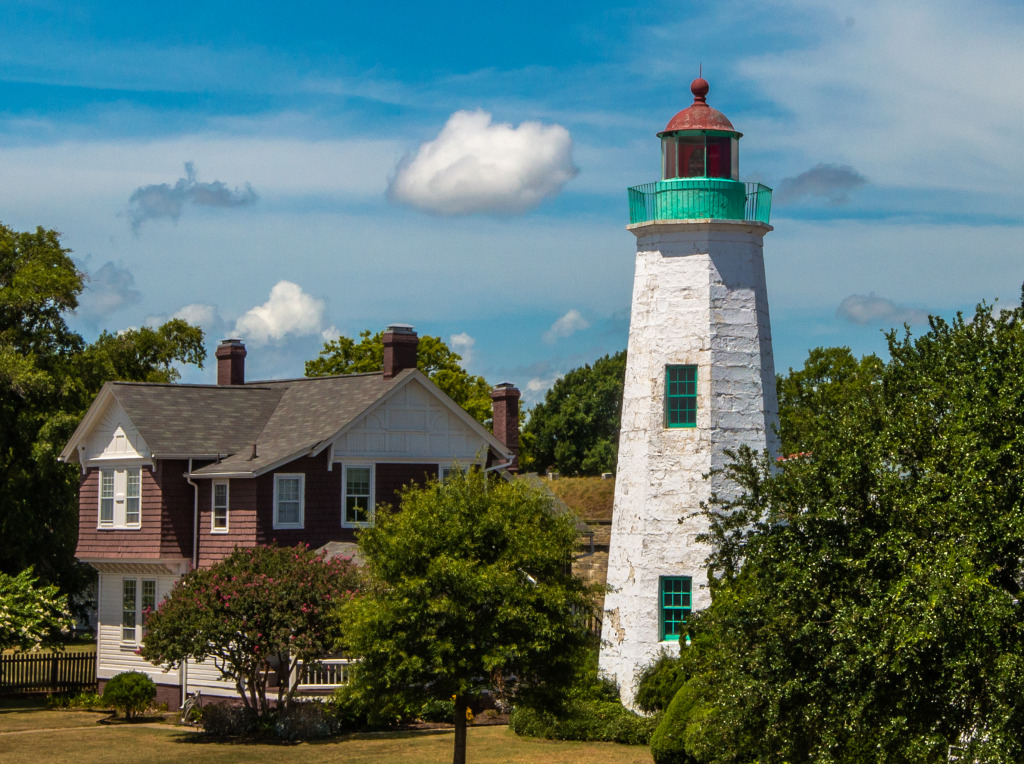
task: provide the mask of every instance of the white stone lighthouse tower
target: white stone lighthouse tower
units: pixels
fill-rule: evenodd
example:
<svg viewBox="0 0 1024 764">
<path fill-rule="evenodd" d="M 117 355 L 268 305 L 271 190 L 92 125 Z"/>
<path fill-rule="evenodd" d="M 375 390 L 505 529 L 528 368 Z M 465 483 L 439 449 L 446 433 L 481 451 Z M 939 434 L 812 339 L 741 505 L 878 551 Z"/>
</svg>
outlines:
<svg viewBox="0 0 1024 764">
<path fill-rule="evenodd" d="M 714 490 L 722 494 L 730 489 L 720 477 L 705 478 L 710 471 L 729 462 L 723 451 L 746 444 L 755 449 L 776 450 L 777 401 L 761 240 L 767 232 L 772 189 L 738 180 L 738 134 L 725 116 L 707 105 L 708 82 L 699 78 L 692 83 L 693 104 L 676 115 L 659 135 L 662 141 L 662 180 L 629 189 L 630 229 L 638 240 L 620 436 L 600 663 L 602 671 L 618 681 L 624 703 L 633 704 L 635 672 L 663 650 L 678 651 L 690 612 L 710 603 L 704 562 L 710 549 L 695 538 L 708 527 L 701 516 L 693 516 Z"/>
</svg>

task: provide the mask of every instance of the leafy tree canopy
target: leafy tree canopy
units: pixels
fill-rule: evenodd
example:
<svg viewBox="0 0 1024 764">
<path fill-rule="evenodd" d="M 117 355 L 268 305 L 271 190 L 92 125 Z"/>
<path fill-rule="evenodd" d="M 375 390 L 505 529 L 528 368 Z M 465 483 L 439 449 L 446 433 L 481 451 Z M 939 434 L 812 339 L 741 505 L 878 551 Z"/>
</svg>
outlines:
<svg viewBox="0 0 1024 764">
<path fill-rule="evenodd" d="M 432 380 L 436 385 L 484 426 L 491 427 L 492 415 L 490 392 L 491 387 L 482 376 L 471 375 L 461 365 L 461 356 L 453 351 L 438 337 L 426 335 L 419 338 L 417 353 L 417 368 Z M 383 332 L 372 333 L 367 329 L 360 333 L 359 343 L 345 336 L 326 342 L 318 357 L 305 363 L 305 376 L 323 376 L 380 371 L 383 367 Z"/>
<path fill-rule="evenodd" d="M 236 549 L 231 555 L 207 569 L 192 570 L 178 581 L 171 593 L 147 619 L 142 655 L 151 662 L 175 670 L 187 659 L 211 661 L 225 679 L 233 681 L 245 707 L 263 716 L 271 709 L 266 690 L 271 669 L 280 675 L 276 697 L 277 709 L 286 710 L 298 686 L 288 681 L 300 662 L 316 662 L 332 652 L 339 637 L 339 621 L 326 615 L 359 589 L 358 573 L 349 558 L 326 559 L 303 546 Z"/>
<path fill-rule="evenodd" d="M 819 350 L 781 385 L 783 441 L 812 454 L 778 463 L 743 450 L 728 471 L 741 490 L 733 497 L 715 497 L 706 511 L 710 520 L 712 605 L 691 623 L 695 663 L 687 663 L 686 696 L 668 712 L 688 754 L 697 762 L 902 762 L 958 760 L 997 762 L 1024 761 L 1024 435 L 1024 308 L 995 312 L 983 303 L 970 320 L 931 318 L 930 330 L 921 337 L 889 335 L 889 364 L 870 357 L 856 362 L 846 350 Z"/>
<path fill-rule="evenodd" d="M 573 370 L 555 382 L 543 401 L 532 408 L 522 438 L 524 454 L 521 460 L 524 467 L 541 472 L 553 469 L 564 475 L 593 475 L 615 471 L 627 352 L 622 351 Z"/>
<path fill-rule="evenodd" d="M 61 595 L 55 585 L 39 585 L 31 569 L 27 569 L 15 576 L 0 573 L 0 650 L 12 649 L 29 650 L 45 647 L 58 647 L 74 626 L 74 622 L 68 609 L 66 595 Z"/>
<path fill-rule="evenodd" d="M 57 456 L 104 382 L 115 379 L 131 381 L 172 381 L 178 375 L 172 363 L 194 363 L 200 366 L 205 357 L 201 330 L 176 319 L 156 329 L 145 328 L 114 335 L 105 332 L 91 345 L 66 325 L 65 315 L 76 307 L 84 282 L 56 232 L 39 228 L 34 232 L 16 232 L 0 223 L 0 537 L 0 570 L 12 574 L 33 566 L 43 581 L 60 584 L 66 592 L 80 589 L 83 576 L 73 557 L 77 536 L 77 469 L 57 462 Z"/>
<path fill-rule="evenodd" d="M 349 604 L 344 615 L 351 622 L 351 651 L 362 659 L 356 682 L 369 696 L 382 699 L 397 695 L 411 701 L 455 698 L 456 740 L 454 762 L 465 761 L 465 710 L 475 696 L 515 679 L 514 695 L 520 701 L 544 699 L 566 689 L 589 639 L 584 618 L 592 603 L 587 586 L 569 572 L 578 537 L 573 517 L 553 512 L 550 493 L 521 480 L 509 482 L 476 471 L 403 492 L 400 512 L 378 512 L 376 525 L 361 532 L 358 543 L 368 566 L 369 591 Z"/>
</svg>

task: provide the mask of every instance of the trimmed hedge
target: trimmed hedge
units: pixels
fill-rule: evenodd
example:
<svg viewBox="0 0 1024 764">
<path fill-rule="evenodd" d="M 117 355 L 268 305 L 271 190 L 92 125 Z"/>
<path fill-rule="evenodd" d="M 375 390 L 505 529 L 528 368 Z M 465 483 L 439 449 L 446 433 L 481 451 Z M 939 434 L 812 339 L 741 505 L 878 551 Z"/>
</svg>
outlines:
<svg viewBox="0 0 1024 764">
<path fill-rule="evenodd" d="M 560 740 L 606 742 L 612 742 L 634 745 L 644 745 L 649 742 L 659 721 L 660 716 L 646 717 L 633 713 L 615 701 L 571 700 L 565 706 L 563 712 L 557 715 L 524 707 L 516 707 L 510 717 L 509 728 L 518 735 Z"/>
<path fill-rule="evenodd" d="M 102 702 L 114 708 L 115 712 L 122 711 L 126 719 L 131 720 L 146 710 L 155 699 L 157 690 L 154 682 L 148 675 L 135 671 L 130 671 L 117 674 L 105 685 L 102 697 Z"/>
</svg>

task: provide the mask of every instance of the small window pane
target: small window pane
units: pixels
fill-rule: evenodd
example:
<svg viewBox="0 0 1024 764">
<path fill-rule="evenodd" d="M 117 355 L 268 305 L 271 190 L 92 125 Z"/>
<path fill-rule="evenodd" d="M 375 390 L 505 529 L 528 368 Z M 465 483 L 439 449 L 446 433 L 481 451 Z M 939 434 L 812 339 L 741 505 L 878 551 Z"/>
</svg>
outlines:
<svg viewBox="0 0 1024 764">
<path fill-rule="evenodd" d="M 370 493 L 371 471 L 369 467 L 351 467 L 346 470 L 345 508 L 345 524 L 368 524 L 370 520 Z"/>
<path fill-rule="evenodd" d="M 142 580 L 141 612 L 143 628 L 144 628 L 149 616 L 156 606 L 156 580 Z"/>
<path fill-rule="evenodd" d="M 296 477 L 277 478 L 277 524 L 300 526 L 302 521 L 301 510 L 301 478 Z"/>
<path fill-rule="evenodd" d="M 126 525 L 140 525 L 140 519 L 141 475 L 141 470 L 137 468 L 135 469 L 130 469 L 126 471 L 126 503 L 125 505 L 126 515 L 125 519 Z"/>
<path fill-rule="evenodd" d="M 100 499 L 99 524 L 108 525 L 113 523 L 114 487 L 114 472 L 111 470 L 103 470 L 100 474 Z"/>
<path fill-rule="evenodd" d="M 123 642 L 136 642 L 136 599 L 137 591 L 135 579 L 123 579 L 122 604 L 122 636 L 121 638 Z"/>
<path fill-rule="evenodd" d="M 228 526 L 228 485 L 225 483 L 215 483 L 213 487 L 213 503 L 212 522 L 214 530 L 226 530 Z"/>
<path fill-rule="evenodd" d="M 661 641 L 678 641 L 682 633 L 692 607 L 691 598 L 692 579 L 688 577 L 666 577 L 660 579 L 660 587 L 659 597 L 661 632 Z"/>
<path fill-rule="evenodd" d="M 696 427 L 697 399 L 697 366 L 666 366 L 666 426 L 671 428 L 678 427 Z"/>
</svg>

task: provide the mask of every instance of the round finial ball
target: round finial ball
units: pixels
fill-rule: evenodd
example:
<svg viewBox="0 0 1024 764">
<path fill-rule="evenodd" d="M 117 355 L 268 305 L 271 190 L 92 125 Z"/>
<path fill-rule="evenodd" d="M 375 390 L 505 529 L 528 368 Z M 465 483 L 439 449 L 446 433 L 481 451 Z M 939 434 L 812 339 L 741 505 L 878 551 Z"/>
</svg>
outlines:
<svg viewBox="0 0 1024 764">
<path fill-rule="evenodd" d="M 709 91 L 709 83 L 704 79 L 700 77 L 691 82 L 691 91 L 695 98 L 702 99 L 706 96 Z"/>
</svg>

